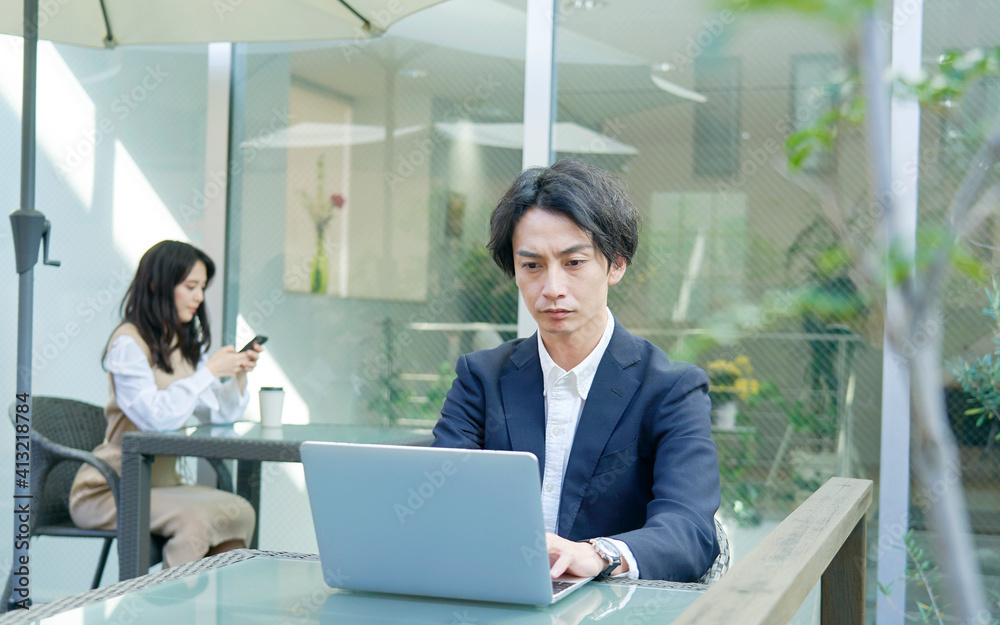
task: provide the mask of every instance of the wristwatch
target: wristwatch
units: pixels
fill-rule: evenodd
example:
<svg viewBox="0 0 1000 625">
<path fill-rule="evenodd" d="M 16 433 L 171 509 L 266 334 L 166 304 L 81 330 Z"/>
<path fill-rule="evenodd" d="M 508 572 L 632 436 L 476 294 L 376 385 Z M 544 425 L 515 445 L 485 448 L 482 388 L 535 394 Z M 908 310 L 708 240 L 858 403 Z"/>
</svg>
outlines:
<svg viewBox="0 0 1000 625">
<path fill-rule="evenodd" d="M 609 576 L 622 562 L 622 557 L 621 552 L 615 543 L 606 538 L 601 537 L 588 540 L 598 555 L 608 563 L 608 566 L 596 577 L 601 578 Z"/>
</svg>

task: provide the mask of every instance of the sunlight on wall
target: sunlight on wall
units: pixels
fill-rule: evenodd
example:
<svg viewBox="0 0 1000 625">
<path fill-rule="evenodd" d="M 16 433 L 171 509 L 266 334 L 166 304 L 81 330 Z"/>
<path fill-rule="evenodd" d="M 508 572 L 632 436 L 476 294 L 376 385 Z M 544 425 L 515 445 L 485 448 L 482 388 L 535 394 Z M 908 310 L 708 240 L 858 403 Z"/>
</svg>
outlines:
<svg viewBox="0 0 1000 625">
<path fill-rule="evenodd" d="M 37 140 L 40 159 L 48 160 L 65 181 L 87 213 L 93 208 L 95 162 L 95 149 L 103 140 L 111 140 L 113 122 L 109 119 L 97 120 L 97 106 L 51 42 L 38 42 Z M 114 140 L 114 184 L 112 214 L 112 232 L 115 249 L 128 266 L 136 266 L 143 253 L 159 240 L 170 239 L 190 242 L 190 238 L 155 190 L 126 147 L 119 140 Z M 279 365 L 265 351 L 254 376 L 261 386 L 284 386 L 286 393 L 283 419 L 288 423 L 308 423 L 308 408 Z M 10 63 L 0 63 L 0 96 L 17 117 L 21 118 L 23 39 L 0 35 L 0 45 L 10 49 Z M 249 340 L 255 333 L 241 315 L 238 321 L 237 335 Z M 248 414 L 259 415 L 259 404 L 254 391 Z"/>
<path fill-rule="evenodd" d="M 136 266 L 144 252 L 157 242 L 168 239 L 190 242 L 190 239 L 159 197 L 128 151 L 119 141 L 115 143 L 113 218 L 112 223 L 114 245 L 122 257 L 132 266 Z"/>
<path fill-rule="evenodd" d="M 279 386 L 284 388 L 285 394 L 282 415 L 282 422 L 288 424 L 305 424 L 309 423 L 310 412 L 308 406 L 289 379 L 283 370 L 274 359 L 269 351 L 265 348 L 251 377 L 250 389 L 253 389 L 246 415 L 254 415 L 259 418 L 260 410 L 257 390 L 263 386 Z M 251 327 L 242 314 L 237 317 L 237 346 L 242 346 L 251 340 L 256 334 L 255 330 Z"/>
<path fill-rule="evenodd" d="M 127 150 L 118 141 L 115 152 L 115 180 L 113 218 L 113 236 L 115 247 L 126 261 L 136 266 L 144 251 L 162 239 L 191 240 L 164 204 Z M 265 350 L 253 376 L 255 382 L 250 388 L 257 389 L 261 386 L 282 386 L 285 390 L 283 421 L 290 424 L 303 424 L 309 422 L 309 410 L 278 363 Z M 240 314 L 237 321 L 237 336 L 242 338 L 241 346 L 255 336 L 255 332 Z M 248 415 L 259 415 L 259 403 L 256 391 L 251 393 L 251 403 L 247 410 Z"/>
<path fill-rule="evenodd" d="M 107 137 L 108 129 L 98 129 L 95 105 L 51 42 L 38 42 L 38 75 L 36 126 L 38 148 L 63 178 L 78 199 L 85 212 L 90 212 L 93 203 L 94 163 L 95 147 Z M 8 57 L 17 62 L 0 64 L 0 95 L 20 120 L 22 113 L 22 86 L 23 42 L 21 38 L 0 35 L 0 45 L 9 46 L 13 53 Z"/>
</svg>

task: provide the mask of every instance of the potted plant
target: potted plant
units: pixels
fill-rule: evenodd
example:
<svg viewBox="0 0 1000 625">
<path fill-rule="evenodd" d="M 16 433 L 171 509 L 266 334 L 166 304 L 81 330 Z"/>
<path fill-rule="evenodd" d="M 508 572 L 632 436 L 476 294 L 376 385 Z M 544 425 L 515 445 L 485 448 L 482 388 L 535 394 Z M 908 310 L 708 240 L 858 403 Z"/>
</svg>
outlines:
<svg viewBox="0 0 1000 625">
<path fill-rule="evenodd" d="M 960 358 L 956 363 L 948 363 L 949 368 L 958 380 L 973 406 L 965 411 L 966 415 L 976 417 L 976 424 L 979 428 L 989 423 L 990 431 L 986 448 L 991 449 L 996 440 L 1000 440 L 1000 427 L 997 422 L 1000 418 L 1000 292 L 996 277 L 993 277 L 993 289 L 986 289 L 989 307 L 982 310 L 983 314 L 992 319 L 997 326 L 997 332 L 992 341 L 997 345 L 992 352 L 986 354 L 970 364 Z"/>
<path fill-rule="evenodd" d="M 722 501 L 721 507 L 722 513 L 733 519 L 741 526 L 758 525 L 761 519 L 758 504 L 763 492 L 759 482 L 752 479 L 752 471 L 757 461 L 757 430 L 740 424 L 746 420 L 745 410 L 753 405 L 759 397 L 762 387 L 761 382 L 753 376 L 753 368 L 748 355 L 738 355 L 733 360 L 719 359 L 711 361 L 704 367 L 710 378 L 710 396 L 712 401 L 713 437 L 718 447 Z"/>
<path fill-rule="evenodd" d="M 709 362 L 706 367 L 710 382 L 710 395 L 713 407 L 712 411 L 714 427 L 721 430 L 735 430 L 740 412 L 740 403 L 747 404 L 761 391 L 761 382 L 752 376 L 754 370 L 747 355 L 740 355 L 731 360 L 720 359 Z"/>
</svg>

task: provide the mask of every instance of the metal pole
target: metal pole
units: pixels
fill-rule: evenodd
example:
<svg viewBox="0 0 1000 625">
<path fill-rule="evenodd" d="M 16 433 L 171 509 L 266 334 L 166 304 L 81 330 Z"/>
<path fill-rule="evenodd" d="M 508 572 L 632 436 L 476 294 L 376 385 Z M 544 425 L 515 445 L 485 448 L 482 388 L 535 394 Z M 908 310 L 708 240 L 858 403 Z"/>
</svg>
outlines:
<svg viewBox="0 0 1000 625">
<path fill-rule="evenodd" d="M 385 75 L 385 135 L 383 157 L 383 219 L 382 236 L 378 275 L 382 289 L 392 293 L 395 289 L 395 265 L 393 261 L 394 239 L 393 229 L 396 225 L 393 218 L 395 197 L 394 191 L 396 184 L 397 176 L 391 174 L 398 174 L 398 166 L 396 162 L 394 135 L 396 128 L 396 112 L 395 108 L 397 79 L 399 65 L 395 58 L 395 50 L 390 39 L 388 60 L 383 64 Z"/>
<path fill-rule="evenodd" d="M 33 322 L 33 271 L 38 259 L 39 244 L 44 242 L 44 264 L 58 265 L 57 261 L 48 261 L 48 237 L 50 226 L 44 215 L 34 209 L 36 144 L 35 137 L 35 100 L 36 96 L 38 0 L 25 0 L 23 20 L 23 82 L 21 168 L 21 207 L 10 215 L 19 284 L 16 401 L 14 425 L 15 433 L 13 551 L 7 609 L 30 607 L 30 571 L 29 542 L 32 510 L 31 475 L 33 468 L 31 464 L 31 362 Z"/>
<path fill-rule="evenodd" d="M 30 532 L 31 498 L 30 490 L 31 368 L 33 298 L 33 267 L 37 260 L 37 242 L 34 247 L 35 260 L 25 271 L 18 257 L 19 289 L 18 323 L 15 437 L 15 472 L 13 532 L 14 536 L 10 599 L 8 609 L 30 607 L 30 558 L 28 549 Z M 35 191 L 35 104 L 37 77 L 37 48 L 38 0 L 25 0 L 23 18 L 23 80 L 22 103 L 21 192 L 20 213 L 33 212 Z M 18 242 L 24 243 L 24 237 L 31 238 L 38 229 L 38 216 L 44 226 L 44 216 L 27 215 L 29 220 L 21 233 L 23 237 L 19 240 L 17 222 L 12 218 L 16 250 Z M 26 442 L 28 446 L 28 466 L 18 466 L 18 445 L 23 449 Z"/>
<path fill-rule="evenodd" d="M 30 574 L 29 539 L 32 507 L 30 486 L 31 472 L 30 460 L 31 448 L 30 438 L 31 420 L 31 371 L 33 284 L 33 268 L 19 275 L 19 295 L 18 318 L 16 409 L 14 428 L 15 432 L 15 482 L 13 508 L 14 514 L 13 523 L 14 547 L 12 560 L 10 600 L 6 609 L 30 607 L 29 578 Z"/>
<path fill-rule="evenodd" d="M 244 158 L 239 147 L 246 137 L 246 117 L 248 44 L 238 43 L 231 46 L 229 112 L 228 119 L 229 129 L 227 165 L 226 216 L 225 248 L 224 296 L 222 332 L 222 345 L 235 343 L 239 308 L 241 240 L 243 206 Z"/>
<path fill-rule="evenodd" d="M 34 209 L 35 191 L 35 178 L 36 144 L 35 136 L 36 124 L 37 47 L 38 0 L 24 0 L 23 29 L 24 48 L 23 53 L 22 131 L 21 156 L 21 208 L 29 210 Z"/>
</svg>

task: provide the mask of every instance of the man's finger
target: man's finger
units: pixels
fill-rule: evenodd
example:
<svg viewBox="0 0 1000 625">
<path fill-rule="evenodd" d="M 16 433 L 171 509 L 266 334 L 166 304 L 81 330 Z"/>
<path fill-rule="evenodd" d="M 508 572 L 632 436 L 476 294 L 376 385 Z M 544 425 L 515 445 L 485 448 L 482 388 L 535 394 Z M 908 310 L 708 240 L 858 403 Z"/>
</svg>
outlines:
<svg viewBox="0 0 1000 625">
<path fill-rule="evenodd" d="M 551 578 L 557 578 L 564 574 L 571 563 L 572 558 L 569 552 L 562 552 L 553 564 L 550 570 Z"/>
</svg>

